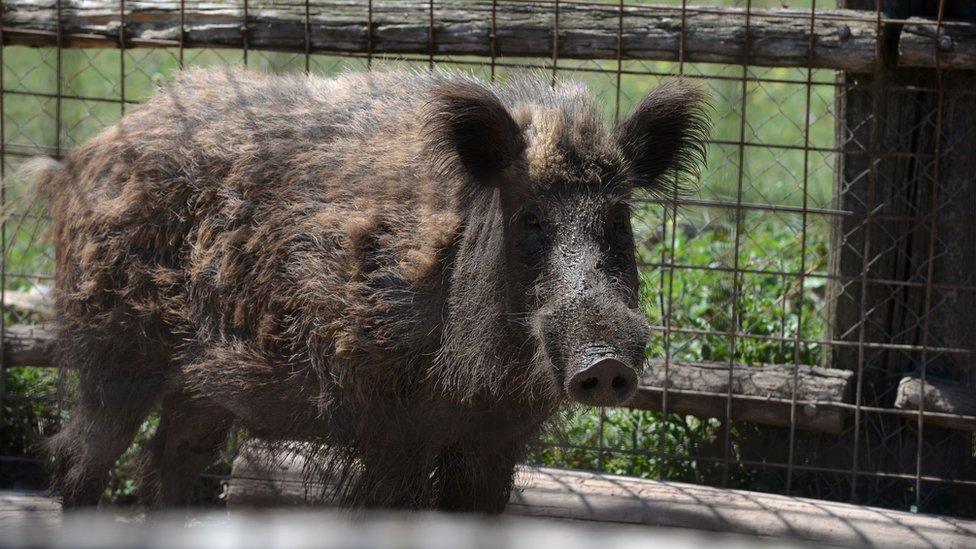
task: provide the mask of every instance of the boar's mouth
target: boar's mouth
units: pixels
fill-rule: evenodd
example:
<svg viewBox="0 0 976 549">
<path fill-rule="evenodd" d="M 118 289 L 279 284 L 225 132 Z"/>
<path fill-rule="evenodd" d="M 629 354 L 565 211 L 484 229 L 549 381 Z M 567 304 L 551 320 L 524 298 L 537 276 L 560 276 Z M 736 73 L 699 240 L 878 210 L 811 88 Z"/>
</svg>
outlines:
<svg viewBox="0 0 976 549">
<path fill-rule="evenodd" d="M 575 364 L 568 365 L 573 369 L 568 372 L 564 382 L 564 390 L 571 399 L 590 406 L 619 406 L 629 401 L 637 391 L 638 383 L 637 372 L 627 357 L 612 345 L 604 343 L 594 343 L 585 346 L 576 353 Z"/>
</svg>

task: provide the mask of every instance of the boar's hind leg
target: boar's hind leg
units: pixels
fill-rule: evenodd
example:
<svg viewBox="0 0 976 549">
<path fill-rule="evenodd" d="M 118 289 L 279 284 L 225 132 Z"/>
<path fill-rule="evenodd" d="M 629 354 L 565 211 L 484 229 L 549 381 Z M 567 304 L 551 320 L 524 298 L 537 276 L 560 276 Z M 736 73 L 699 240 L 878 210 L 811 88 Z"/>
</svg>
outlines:
<svg viewBox="0 0 976 549">
<path fill-rule="evenodd" d="M 438 460 L 437 475 L 439 497 L 438 508 L 445 511 L 464 512 L 501 513 L 508 503 L 512 487 L 514 470 L 523 453 L 521 444 L 508 444 L 496 446 L 486 446 L 470 444 L 450 447 L 443 450 Z"/>
<path fill-rule="evenodd" d="M 117 459 L 131 444 L 140 426 L 155 403 L 160 385 L 158 380 L 116 378 L 104 380 L 83 372 L 80 376 L 76 403 L 72 406 L 68 422 L 48 443 L 48 448 L 54 459 L 55 466 L 53 488 L 61 493 L 64 508 L 97 505 L 108 481 L 109 472 Z"/>
<path fill-rule="evenodd" d="M 141 460 L 140 499 L 152 507 L 169 507 L 189 504 L 199 475 L 219 457 L 220 451 L 224 446 L 233 418 L 229 412 L 207 400 L 196 399 L 183 392 L 176 392 L 164 399 L 159 426 L 150 446 L 144 450 Z"/>
</svg>

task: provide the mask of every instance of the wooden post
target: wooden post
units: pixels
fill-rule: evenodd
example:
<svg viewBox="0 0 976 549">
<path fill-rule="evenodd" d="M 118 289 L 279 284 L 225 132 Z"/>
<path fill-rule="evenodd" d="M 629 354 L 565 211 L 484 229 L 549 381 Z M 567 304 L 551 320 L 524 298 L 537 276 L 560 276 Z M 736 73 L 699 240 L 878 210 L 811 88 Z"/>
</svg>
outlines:
<svg viewBox="0 0 976 549">
<path fill-rule="evenodd" d="M 880 64 L 870 72 L 843 72 L 837 94 L 837 139 L 842 153 L 837 160 L 836 208 L 853 213 L 836 220 L 832 240 L 831 272 L 837 276 L 830 289 L 829 334 L 831 339 L 855 344 L 828 348 L 824 358 L 833 369 L 854 365 L 861 406 L 892 407 L 903 375 L 921 376 L 924 363 L 926 378 L 948 380 L 973 387 L 974 355 L 950 350 L 973 349 L 976 341 L 976 292 L 964 288 L 976 286 L 976 98 L 976 72 L 899 67 L 899 42 L 904 24 L 883 24 Z M 920 463 L 921 474 L 947 478 L 976 478 L 972 460 L 972 436 L 926 424 L 919 449 L 917 424 L 897 416 L 857 410 L 855 422 L 841 438 L 823 436 L 815 463 L 819 465 L 915 476 Z M 919 483 L 925 490 L 917 497 L 915 479 L 862 477 L 854 473 L 849 478 L 820 476 L 805 484 L 812 495 L 849 496 L 864 503 L 901 506 L 951 501 L 965 492 L 968 498 L 976 497 L 971 488 Z M 937 1 L 882 2 L 885 17 L 938 16 Z M 976 7 L 970 2 L 945 0 L 943 18 L 976 20 Z M 875 11 L 877 0 L 841 0 L 842 7 Z M 951 40 L 939 42 L 930 24 L 929 55 L 934 58 L 936 46 L 951 54 Z M 912 28 L 907 60 L 920 58 L 918 27 Z"/>
</svg>

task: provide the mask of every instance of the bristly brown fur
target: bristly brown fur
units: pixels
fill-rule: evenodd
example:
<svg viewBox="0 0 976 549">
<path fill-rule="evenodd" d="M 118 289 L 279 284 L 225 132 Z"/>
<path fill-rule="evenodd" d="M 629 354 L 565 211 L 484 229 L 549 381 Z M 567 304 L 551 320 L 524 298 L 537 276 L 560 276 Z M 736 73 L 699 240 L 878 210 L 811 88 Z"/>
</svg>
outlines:
<svg viewBox="0 0 976 549">
<path fill-rule="evenodd" d="M 151 505 L 185 504 L 193 478 L 214 459 L 234 421 L 269 441 L 304 440 L 280 451 L 326 452 L 313 461 L 340 486 L 331 494 L 350 504 L 499 512 L 507 501 L 513 469 L 529 439 L 563 399 L 560 380 L 579 346 L 595 337 L 614 344 L 638 366 L 646 339 L 645 322 L 636 310 L 636 271 L 630 225 L 610 221 L 636 180 L 650 187 L 664 169 L 691 170 L 700 152 L 703 127 L 697 92 L 682 86 L 641 104 L 637 117 L 611 134 L 590 95 L 579 85 L 551 87 L 530 78 L 495 88 L 458 74 L 350 74 L 331 80 L 302 76 L 269 76 L 240 71 L 194 71 L 66 158 L 58 168 L 45 170 L 38 182 L 54 220 L 57 361 L 78 373 L 79 384 L 68 424 L 49 443 L 57 467 L 56 484 L 67 506 L 96 504 L 110 469 L 152 409 L 161 410 L 160 427 L 143 456 L 143 495 Z M 571 253 L 545 255 L 527 249 L 516 220 L 530 203 L 545 213 L 552 240 Z"/>
</svg>

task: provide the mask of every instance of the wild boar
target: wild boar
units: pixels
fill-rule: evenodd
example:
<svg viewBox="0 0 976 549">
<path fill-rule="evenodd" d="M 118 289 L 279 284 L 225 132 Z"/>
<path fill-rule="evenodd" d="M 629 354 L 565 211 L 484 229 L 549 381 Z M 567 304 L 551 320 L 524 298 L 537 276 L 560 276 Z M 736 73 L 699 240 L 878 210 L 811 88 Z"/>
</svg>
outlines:
<svg viewBox="0 0 976 549">
<path fill-rule="evenodd" d="M 643 193 L 671 195 L 702 163 L 707 126 L 701 90 L 678 80 L 652 91 L 617 128 L 608 128 L 597 102 L 581 84 L 551 85 L 529 75 L 495 87 L 466 75 L 440 72 L 348 74 L 334 79 L 203 70 L 189 73 L 40 176 L 39 186 L 54 220 L 57 362 L 77 372 L 77 389 L 67 425 L 48 443 L 56 464 L 55 483 L 67 507 L 97 504 L 113 465 L 151 412 L 158 409 L 161 423 L 144 455 L 143 493 L 150 505 L 186 504 L 194 478 L 214 460 L 236 422 L 266 440 L 309 440 L 336 449 L 329 459 L 359 468 L 343 502 L 352 505 L 500 512 L 508 500 L 514 468 L 543 421 L 568 400 L 595 406 L 622 405 L 636 392 L 650 326 L 640 311 L 630 204 Z"/>
</svg>

